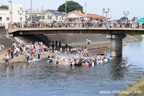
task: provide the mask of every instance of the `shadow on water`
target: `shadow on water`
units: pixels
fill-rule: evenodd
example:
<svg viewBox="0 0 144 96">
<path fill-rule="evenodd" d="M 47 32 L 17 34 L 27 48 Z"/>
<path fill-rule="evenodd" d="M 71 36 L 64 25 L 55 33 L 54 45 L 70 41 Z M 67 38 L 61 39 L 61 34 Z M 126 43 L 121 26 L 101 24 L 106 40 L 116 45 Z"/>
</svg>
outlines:
<svg viewBox="0 0 144 96">
<path fill-rule="evenodd" d="M 115 58 L 111 64 L 111 73 L 114 80 L 117 80 L 125 78 L 124 77 L 124 71 L 125 69 L 120 67 L 121 59 L 121 57 L 117 58 Z"/>
</svg>

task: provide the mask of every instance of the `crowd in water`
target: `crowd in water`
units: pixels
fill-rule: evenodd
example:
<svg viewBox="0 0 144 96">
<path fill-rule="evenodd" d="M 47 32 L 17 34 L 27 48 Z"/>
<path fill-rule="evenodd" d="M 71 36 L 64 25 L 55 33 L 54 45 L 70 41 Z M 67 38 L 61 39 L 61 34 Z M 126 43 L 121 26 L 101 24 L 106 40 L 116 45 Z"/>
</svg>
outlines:
<svg viewBox="0 0 144 96">
<path fill-rule="evenodd" d="M 48 63 L 51 63 L 63 65 L 78 66 L 93 66 L 97 64 L 103 64 L 109 61 L 110 60 L 112 59 L 110 58 L 108 58 L 108 56 L 104 54 L 97 54 L 93 55 L 88 53 L 88 49 L 85 47 L 76 47 L 78 48 L 73 48 L 69 50 L 71 51 L 65 50 L 65 52 L 64 53 L 58 52 L 60 51 L 55 51 L 54 54 L 48 56 Z"/>
</svg>

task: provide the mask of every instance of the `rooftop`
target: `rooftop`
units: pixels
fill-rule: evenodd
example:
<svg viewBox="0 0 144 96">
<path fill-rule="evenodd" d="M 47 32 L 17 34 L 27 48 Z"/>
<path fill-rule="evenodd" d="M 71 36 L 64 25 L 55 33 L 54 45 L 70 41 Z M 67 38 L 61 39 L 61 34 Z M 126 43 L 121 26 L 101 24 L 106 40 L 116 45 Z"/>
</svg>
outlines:
<svg viewBox="0 0 144 96">
<path fill-rule="evenodd" d="M 81 12 L 81 10 L 76 10 L 72 11 L 82 16 L 84 16 L 89 17 L 89 16 Z"/>
<path fill-rule="evenodd" d="M 54 14 L 61 15 L 65 15 L 65 14 L 56 10 L 54 10 L 48 9 L 46 12 L 50 11 L 51 12 Z"/>
<path fill-rule="evenodd" d="M 88 16 L 94 19 L 99 19 L 106 18 L 106 17 L 94 14 L 88 14 Z"/>
</svg>

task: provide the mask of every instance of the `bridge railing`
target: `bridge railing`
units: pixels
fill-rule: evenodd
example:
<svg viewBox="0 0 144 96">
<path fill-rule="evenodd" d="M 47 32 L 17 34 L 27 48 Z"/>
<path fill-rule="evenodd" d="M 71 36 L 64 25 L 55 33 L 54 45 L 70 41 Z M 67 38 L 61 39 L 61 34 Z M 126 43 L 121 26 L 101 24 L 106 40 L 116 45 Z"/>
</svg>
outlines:
<svg viewBox="0 0 144 96">
<path fill-rule="evenodd" d="M 9 29 L 22 28 L 144 28 L 144 24 L 142 23 L 112 23 L 110 22 L 106 24 L 106 23 L 99 22 L 93 23 L 94 22 L 86 23 L 73 22 L 71 23 L 26 23 L 22 24 L 18 23 L 11 24 L 9 25 Z"/>
</svg>

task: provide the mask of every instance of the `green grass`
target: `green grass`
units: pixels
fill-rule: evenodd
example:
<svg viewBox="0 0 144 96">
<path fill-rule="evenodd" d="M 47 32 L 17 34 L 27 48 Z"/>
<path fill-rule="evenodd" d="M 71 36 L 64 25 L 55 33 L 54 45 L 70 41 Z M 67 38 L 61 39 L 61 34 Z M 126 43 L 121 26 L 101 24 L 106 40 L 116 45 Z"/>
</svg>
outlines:
<svg viewBox="0 0 144 96">
<path fill-rule="evenodd" d="M 139 40 L 141 41 L 143 38 L 141 35 L 132 35 L 135 37 Z"/>
<path fill-rule="evenodd" d="M 129 88 L 124 89 L 125 90 L 115 96 L 144 96 L 144 78 L 139 79 L 135 84 L 131 84 L 129 87 Z M 130 92 L 130 94 L 124 94 L 122 92 Z M 135 93 L 135 92 L 140 92 L 140 93 Z M 142 93 L 141 93 L 142 92 Z"/>
</svg>

